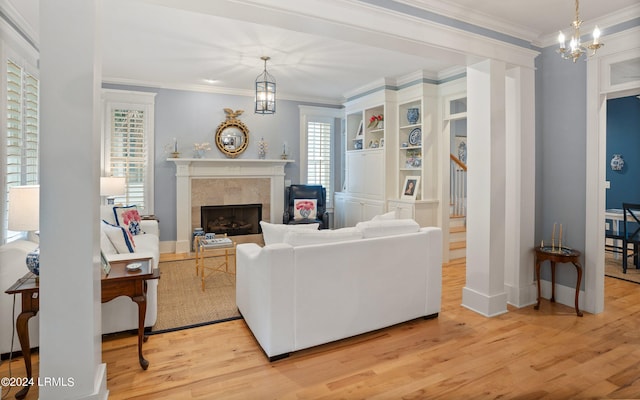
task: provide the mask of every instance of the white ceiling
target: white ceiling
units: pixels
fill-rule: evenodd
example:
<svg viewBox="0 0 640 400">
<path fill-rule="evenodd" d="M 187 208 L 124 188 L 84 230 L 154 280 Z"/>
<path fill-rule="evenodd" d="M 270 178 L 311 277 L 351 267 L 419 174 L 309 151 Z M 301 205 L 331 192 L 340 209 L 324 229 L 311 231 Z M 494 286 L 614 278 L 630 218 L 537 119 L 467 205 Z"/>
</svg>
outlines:
<svg viewBox="0 0 640 400">
<path fill-rule="evenodd" d="M 328 25 L 297 23 L 295 15 L 283 17 L 286 4 L 296 0 L 233 0 L 103 0 L 103 77 L 106 82 L 141 84 L 161 87 L 182 88 L 229 93 L 251 94 L 255 77 L 263 70 L 262 54 L 272 57 L 266 68 L 277 79 L 279 95 L 284 98 L 333 103 L 339 103 L 345 94 L 383 77 L 397 79 L 420 70 L 438 76 L 456 66 L 452 61 L 383 48 L 361 37 L 357 43 L 327 32 Z M 416 7 L 523 39 L 536 45 L 550 45 L 560 28 L 568 28 L 574 16 L 574 2 L 570 0 L 397 0 L 395 5 Z M 639 0 L 583 0 L 580 6 L 581 17 L 585 22 L 583 32 L 598 22 L 603 29 L 606 41 L 606 26 L 625 12 L 638 13 Z M 24 30 L 38 42 L 38 0 L 0 0 L 0 5 L 13 7 L 30 26 Z M 373 7 L 370 0 L 305 0 L 321 7 L 336 4 Z M 239 5 L 249 5 L 258 13 L 237 12 Z M 269 8 L 280 7 L 278 18 L 270 17 Z"/>
</svg>

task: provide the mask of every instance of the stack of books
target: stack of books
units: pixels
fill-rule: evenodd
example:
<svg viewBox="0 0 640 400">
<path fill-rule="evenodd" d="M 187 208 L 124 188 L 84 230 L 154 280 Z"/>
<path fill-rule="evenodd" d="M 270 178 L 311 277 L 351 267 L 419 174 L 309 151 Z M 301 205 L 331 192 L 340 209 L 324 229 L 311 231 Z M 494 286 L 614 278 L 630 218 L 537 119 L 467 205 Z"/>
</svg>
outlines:
<svg viewBox="0 0 640 400">
<path fill-rule="evenodd" d="M 223 238 L 201 239 L 200 242 L 201 246 L 206 249 L 214 248 L 219 247 L 224 247 L 231 246 L 233 243 L 231 239 L 226 237 L 221 237 Z"/>
</svg>

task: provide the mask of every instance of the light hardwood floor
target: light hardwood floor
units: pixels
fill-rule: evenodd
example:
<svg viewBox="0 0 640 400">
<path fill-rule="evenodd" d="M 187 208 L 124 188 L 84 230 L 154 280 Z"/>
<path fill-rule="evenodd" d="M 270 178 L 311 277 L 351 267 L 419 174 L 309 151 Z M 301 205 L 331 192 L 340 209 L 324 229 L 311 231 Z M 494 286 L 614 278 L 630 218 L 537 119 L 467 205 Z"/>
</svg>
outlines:
<svg viewBox="0 0 640 400">
<path fill-rule="evenodd" d="M 640 398 L 640 285 L 605 277 L 606 294 L 605 313 L 577 318 L 573 308 L 542 301 L 540 312 L 530 306 L 522 309 L 509 308 L 509 313 L 493 318 L 485 318 L 460 306 L 462 288 L 465 281 L 464 264 L 443 266 L 443 302 L 441 315 L 435 320 L 417 320 L 338 342 L 295 353 L 289 358 L 269 363 L 242 320 L 165 334 L 151 336 L 143 349 L 151 367 L 143 372 L 139 367 L 136 355 L 136 339 L 131 335 L 103 341 L 103 360 L 107 365 L 110 399 L 475 399 L 533 399 L 606 398 L 625 399 Z M 14 375 L 23 376 L 22 358 L 12 362 Z M 0 365 L 0 376 L 7 376 L 7 363 Z M 33 390 L 27 398 L 37 399 L 37 390 Z"/>
</svg>

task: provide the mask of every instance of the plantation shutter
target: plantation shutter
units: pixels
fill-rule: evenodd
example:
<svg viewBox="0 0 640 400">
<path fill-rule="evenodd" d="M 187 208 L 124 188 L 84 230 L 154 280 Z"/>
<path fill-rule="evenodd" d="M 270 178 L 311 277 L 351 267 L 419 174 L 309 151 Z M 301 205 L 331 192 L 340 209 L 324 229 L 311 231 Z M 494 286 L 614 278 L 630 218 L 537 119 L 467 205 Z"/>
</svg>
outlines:
<svg viewBox="0 0 640 400">
<path fill-rule="evenodd" d="M 6 172 L 5 189 L 5 203 L 3 221 L 4 242 L 10 241 L 18 236 L 19 232 L 8 231 L 8 192 L 10 186 L 31 185 L 38 184 L 39 180 L 38 164 L 39 160 L 39 80 L 34 76 L 26 72 L 24 68 L 12 60 L 7 60 L 6 67 L 7 84 L 6 101 L 6 118 L 7 122 L 5 164 Z"/>
<path fill-rule="evenodd" d="M 136 205 L 142 208 L 146 208 L 145 187 L 147 172 L 148 155 L 147 148 L 147 135 L 145 123 L 145 111 L 141 110 L 121 108 L 112 108 L 111 115 L 110 160 L 109 165 L 112 177 L 126 177 L 126 192 L 124 196 L 115 197 L 115 202 L 130 205 Z"/>
<path fill-rule="evenodd" d="M 326 200 L 328 205 L 332 205 L 332 195 L 333 193 L 331 173 L 331 148 L 332 124 L 328 122 L 315 121 L 309 120 L 307 123 L 307 183 L 321 185 L 326 188 L 327 197 Z"/>
</svg>

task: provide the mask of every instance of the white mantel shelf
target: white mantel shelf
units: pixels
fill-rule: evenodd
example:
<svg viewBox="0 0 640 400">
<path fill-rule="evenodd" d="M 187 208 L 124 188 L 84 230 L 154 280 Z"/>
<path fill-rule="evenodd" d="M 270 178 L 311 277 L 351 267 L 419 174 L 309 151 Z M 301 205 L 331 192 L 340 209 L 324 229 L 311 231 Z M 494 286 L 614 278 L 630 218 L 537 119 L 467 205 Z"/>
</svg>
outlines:
<svg viewBox="0 0 640 400">
<path fill-rule="evenodd" d="M 186 253 L 190 251 L 191 243 L 191 180 L 201 178 L 237 179 L 252 177 L 270 178 L 271 186 L 271 221 L 278 221 L 281 217 L 281 210 L 284 206 L 284 181 L 285 173 L 284 169 L 287 164 L 296 162 L 295 160 L 269 159 L 246 159 L 198 158 L 168 158 L 167 161 L 176 163 L 176 253 Z"/>
<path fill-rule="evenodd" d="M 206 164 L 210 163 L 225 164 L 233 165 L 236 164 L 242 164 L 247 165 L 255 163 L 255 164 L 268 165 L 270 164 L 275 165 L 283 165 L 287 163 L 292 163 L 296 160 L 285 159 L 287 160 L 279 159 L 251 159 L 233 158 L 235 159 L 227 158 L 226 159 L 220 158 L 168 158 L 167 161 L 171 161 L 177 164 L 205 163 Z"/>
</svg>

